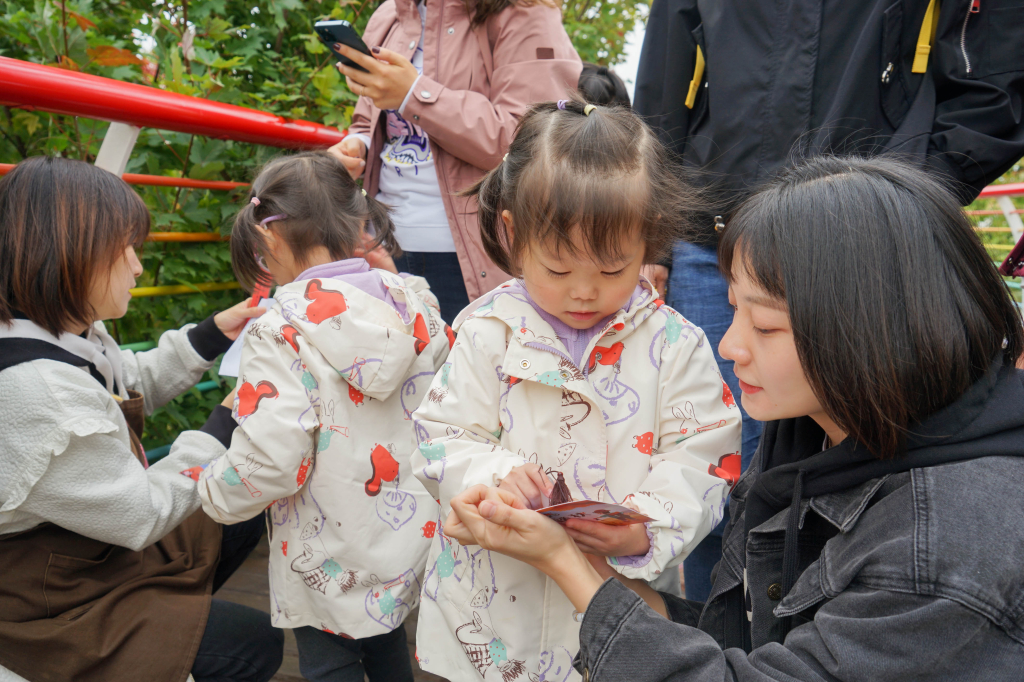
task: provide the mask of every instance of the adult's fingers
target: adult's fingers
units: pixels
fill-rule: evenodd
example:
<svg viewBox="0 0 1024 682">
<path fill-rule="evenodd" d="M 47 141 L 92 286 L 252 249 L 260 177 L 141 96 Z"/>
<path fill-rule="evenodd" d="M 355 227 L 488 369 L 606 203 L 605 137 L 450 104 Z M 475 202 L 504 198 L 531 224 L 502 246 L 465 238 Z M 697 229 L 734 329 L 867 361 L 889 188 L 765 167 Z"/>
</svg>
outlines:
<svg viewBox="0 0 1024 682">
<path fill-rule="evenodd" d="M 349 59 L 361 66 L 372 74 L 381 72 L 383 67 L 378 60 L 344 44 L 336 43 L 334 45 L 335 50 Z M 357 68 L 352 70 L 358 72 Z"/>
<path fill-rule="evenodd" d="M 382 47 L 376 48 L 375 57 L 379 60 L 397 66 L 404 66 L 412 63 L 409 60 L 400 54 Z"/>
<path fill-rule="evenodd" d="M 519 476 L 516 476 L 515 484 L 528 503 L 528 506 L 532 509 L 540 508 L 543 504 L 541 488 L 528 471 L 521 471 Z"/>
<path fill-rule="evenodd" d="M 460 542 L 460 544 L 466 545 L 477 544 L 476 540 L 467 526 L 462 522 L 454 511 L 450 512 L 443 525 L 444 533 L 447 537 L 452 538 Z"/>
<path fill-rule="evenodd" d="M 544 472 L 543 468 L 539 465 L 526 467 L 525 471 L 530 480 L 535 484 L 539 491 L 543 491 L 544 495 L 550 496 L 554 486 L 549 477 Z"/>
</svg>

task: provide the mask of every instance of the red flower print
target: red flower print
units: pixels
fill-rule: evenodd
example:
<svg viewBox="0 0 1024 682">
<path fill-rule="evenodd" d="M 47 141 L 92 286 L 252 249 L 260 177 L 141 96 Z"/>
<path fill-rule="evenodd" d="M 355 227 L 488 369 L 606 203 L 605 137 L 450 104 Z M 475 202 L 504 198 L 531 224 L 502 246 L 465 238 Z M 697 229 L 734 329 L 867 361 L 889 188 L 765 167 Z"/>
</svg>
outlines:
<svg viewBox="0 0 1024 682">
<path fill-rule="evenodd" d="M 283 556 L 287 557 L 288 541 L 285 540 L 281 542 L 281 548 Z"/>
<path fill-rule="evenodd" d="M 356 407 L 363 405 L 364 401 L 364 394 L 360 391 L 353 385 L 350 384 L 348 393 L 350 398 Z"/>
<path fill-rule="evenodd" d="M 309 321 L 315 324 L 319 324 L 326 320 L 336 316 L 347 310 L 347 304 L 342 292 L 323 289 L 321 279 L 311 279 L 308 284 L 305 293 L 305 298 L 313 302 L 306 308 L 306 316 Z"/>
<path fill-rule="evenodd" d="M 454 345 L 456 338 L 455 334 L 451 327 L 446 324 L 444 328 L 444 333 L 448 339 L 450 351 Z"/>
<path fill-rule="evenodd" d="M 423 537 L 428 538 L 433 538 L 435 534 L 436 530 L 436 523 L 433 521 L 427 521 L 422 528 Z"/>
<path fill-rule="evenodd" d="M 263 399 L 268 398 L 272 399 L 278 396 L 278 391 L 272 383 L 264 380 L 259 382 L 255 387 L 250 382 L 244 382 L 238 390 L 238 408 L 237 413 L 239 417 L 246 417 L 254 413 Z"/>
</svg>

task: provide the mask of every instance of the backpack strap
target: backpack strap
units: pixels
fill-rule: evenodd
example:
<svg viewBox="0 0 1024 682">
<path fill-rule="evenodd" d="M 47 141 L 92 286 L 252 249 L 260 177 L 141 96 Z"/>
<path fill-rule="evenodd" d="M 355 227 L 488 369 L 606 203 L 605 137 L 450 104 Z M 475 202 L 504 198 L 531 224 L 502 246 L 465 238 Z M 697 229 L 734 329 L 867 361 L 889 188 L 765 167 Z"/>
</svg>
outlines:
<svg viewBox="0 0 1024 682">
<path fill-rule="evenodd" d="M 0 338 L 0 371 L 28 362 L 39 359 L 47 359 L 64 363 L 78 367 L 88 368 L 89 372 L 105 389 L 106 381 L 94 364 L 54 344 L 38 339 L 15 337 Z"/>
</svg>

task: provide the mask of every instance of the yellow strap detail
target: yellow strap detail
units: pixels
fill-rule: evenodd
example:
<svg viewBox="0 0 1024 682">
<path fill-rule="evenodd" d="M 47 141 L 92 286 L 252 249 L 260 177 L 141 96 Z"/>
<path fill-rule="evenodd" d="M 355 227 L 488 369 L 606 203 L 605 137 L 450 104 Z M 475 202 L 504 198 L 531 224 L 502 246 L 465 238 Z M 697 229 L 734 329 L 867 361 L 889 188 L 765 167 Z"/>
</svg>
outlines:
<svg viewBox="0 0 1024 682">
<path fill-rule="evenodd" d="M 931 49 L 936 35 L 939 15 L 939 5 L 938 0 L 930 0 L 926 11 L 917 42 L 915 55 L 912 67 L 912 73 L 925 73 Z"/>
<path fill-rule="evenodd" d="M 685 102 L 685 106 L 691 110 L 694 106 L 698 90 L 702 79 L 705 66 L 705 60 L 700 46 L 697 45 L 696 59 L 693 78 L 690 83 L 688 93 Z"/>
</svg>

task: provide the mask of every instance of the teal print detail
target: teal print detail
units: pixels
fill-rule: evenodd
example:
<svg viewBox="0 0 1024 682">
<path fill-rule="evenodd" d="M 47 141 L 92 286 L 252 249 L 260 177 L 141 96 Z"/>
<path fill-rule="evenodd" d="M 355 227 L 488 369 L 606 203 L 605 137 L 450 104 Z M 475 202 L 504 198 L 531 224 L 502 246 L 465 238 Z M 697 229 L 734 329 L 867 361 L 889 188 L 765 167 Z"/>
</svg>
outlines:
<svg viewBox="0 0 1024 682">
<path fill-rule="evenodd" d="M 454 571 L 455 563 L 452 551 L 452 545 L 450 544 L 438 557 L 436 561 L 437 572 L 439 577 L 443 579 L 452 575 Z"/>
<path fill-rule="evenodd" d="M 441 383 L 443 387 L 448 387 L 449 376 L 451 368 L 451 363 L 450 362 L 443 364 L 441 371 Z"/>
<path fill-rule="evenodd" d="M 333 559 L 328 559 L 321 565 L 321 569 L 332 579 L 336 579 L 340 577 L 345 570 Z"/>
<path fill-rule="evenodd" d="M 303 372 L 301 379 L 301 382 L 305 388 L 311 391 L 318 388 L 318 383 L 311 373 L 308 370 Z"/>
<path fill-rule="evenodd" d="M 237 471 L 234 467 L 230 467 L 222 473 L 222 479 L 230 486 L 242 485 L 242 480 Z"/>
<path fill-rule="evenodd" d="M 676 342 L 680 337 L 683 327 L 682 323 L 677 319 L 676 315 L 668 314 L 665 326 L 666 336 L 667 341 L 670 345 Z"/>
<path fill-rule="evenodd" d="M 571 379 L 571 376 L 567 370 L 549 370 L 538 375 L 536 379 L 539 383 L 554 387 L 560 387 L 567 381 Z"/>
<path fill-rule="evenodd" d="M 442 460 L 447 456 L 443 442 L 433 443 L 425 441 L 419 444 L 419 449 L 424 458 L 432 462 Z"/>
<path fill-rule="evenodd" d="M 325 429 L 320 431 L 318 443 L 318 452 L 322 452 L 328 448 L 332 437 L 335 432 L 328 429 Z"/>
<path fill-rule="evenodd" d="M 384 592 L 379 601 L 378 605 L 381 611 L 385 615 L 390 615 L 394 610 L 397 604 L 395 597 L 392 595 L 390 587 Z"/>
<path fill-rule="evenodd" d="M 508 660 L 507 649 L 500 639 L 495 638 L 491 640 L 488 646 L 488 653 L 494 665 L 500 669 Z"/>
</svg>

